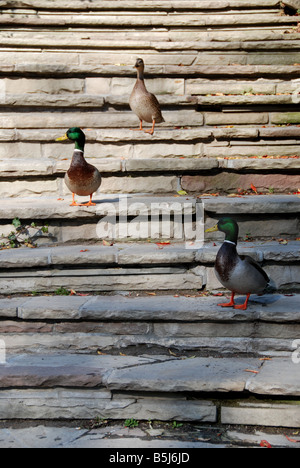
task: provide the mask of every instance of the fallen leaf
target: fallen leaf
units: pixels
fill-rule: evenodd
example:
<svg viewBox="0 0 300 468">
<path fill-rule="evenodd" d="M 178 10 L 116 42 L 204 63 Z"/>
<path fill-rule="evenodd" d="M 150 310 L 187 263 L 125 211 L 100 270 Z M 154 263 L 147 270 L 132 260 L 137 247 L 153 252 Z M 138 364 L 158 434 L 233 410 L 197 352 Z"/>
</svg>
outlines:
<svg viewBox="0 0 300 468">
<path fill-rule="evenodd" d="M 260 372 L 256 370 L 246 369 L 243 371 L 252 373 L 257 374 Z"/>
<path fill-rule="evenodd" d="M 75 290 L 71 289 L 70 294 L 71 295 L 76 295 L 77 294 Z"/>
<path fill-rule="evenodd" d="M 268 448 L 272 448 L 271 444 L 265 440 L 263 440 L 260 442 L 260 446 L 263 447 Z"/>
<path fill-rule="evenodd" d="M 103 240 L 102 243 L 104 246 L 113 246 L 113 243 L 111 243 L 105 240 Z"/>
<path fill-rule="evenodd" d="M 296 440 L 289 437 L 285 434 L 284 434 L 288 441 L 289 440 L 291 442 L 296 443 L 300 443 L 300 440 Z"/>
<path fill-rule="evenodd" d="M 156 293 L 154 292 L 146 292 L 147 295 L 152 296 L 156 296 Z"/>
<path fill-rule="evenodd" d="M 125 356 L 127 355 L 121 352 L 118 354 L 121 356 Z"/>
<path fill-rule="evenodd" d="M 174 356 L 175 357 L 179 356 L 177 355 L 169 349 L 168 351 L 170 355 Z"/>
<path fill-rule="evenodd" d="M 164 246 L 169 245 L 170 245 L 170 242 L 160 242 L 155 244 L 157 245 L 159 249 L 163 249 Z"/>
<path fill-rule="evenodd" d="M 80 252 L 86 252 L 90 250 L 88 249 L 84 249 L 80 250 Z"/>
<path fill-rule="evenodd" d="M 181 190 L 177 192 L 179 195 L 188 195 L 188 193 L 186 191 L 182 190 Z"/>
<path fill-rule="evenodd" d="M 251 182 L 251 187 L 250 185 L 251 190 L 252 190 L 256 193 L 257 193 L 257 189 Z"/>
</svg>

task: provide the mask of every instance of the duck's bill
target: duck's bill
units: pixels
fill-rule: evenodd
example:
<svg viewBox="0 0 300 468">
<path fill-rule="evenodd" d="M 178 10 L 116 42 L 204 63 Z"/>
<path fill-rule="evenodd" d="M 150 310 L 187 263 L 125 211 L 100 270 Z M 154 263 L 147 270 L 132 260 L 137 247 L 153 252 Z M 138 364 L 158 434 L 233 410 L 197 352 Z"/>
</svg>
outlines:
<svg viewBox="0 0 300 468">
<path fill-rule="evenodd" d="M 216 223 L 216 225 L 206 230 L 205 229 L 205 233 L 214 232 L 218 231 L 218 226 Z"/>
<path fill-rule="evenodd" d="M 68 140 L 68 138 L 67 134 L 64 135 L 56 139 L 55 141 L 61 141 Z"/>
</svg>

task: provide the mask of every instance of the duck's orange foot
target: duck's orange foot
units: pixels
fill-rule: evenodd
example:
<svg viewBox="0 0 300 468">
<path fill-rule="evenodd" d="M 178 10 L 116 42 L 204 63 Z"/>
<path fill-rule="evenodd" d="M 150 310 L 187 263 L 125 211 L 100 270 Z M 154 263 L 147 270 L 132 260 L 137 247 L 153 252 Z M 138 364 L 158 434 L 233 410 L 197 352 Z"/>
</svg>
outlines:
<svg viewBox="0 0 300 468">
<path fill-rule="evenodd" d="M 234 305 L 234 309 L 243 310 L 247 310 L 247 304 L 244 304 L 240 305 Z"/>
<path fill-rule="evenodd" d="M 80 204 L 79 206 L 96 206 L 96 203 L 94 203 L 90 201 L 89 202 L 84 204 Z"/>
<path fill-rule="evenodd" d="M 235 305 L 235 303 L 231 301 L 228 303 L 222 303 L 218 304 L 218 306 L 225 307 L 234 307 Z"/>
<path fill-rule="evenodd" d="M 248 303 L 250 296 L 250 294 L 248 294 L 246 298 L 245 303 L 241 305 L 235 305 L 234 308 L 240 310 L 247 310 Z"/>
<path fill-rule="evenodd" d="M 234 307 L 235 305 L 234 299 L 235 295 L 235 293 L 232 293 L 230 302 L 228 303 L 222 303 L 218 304 L 218 306 L 225 307 Z"/>
<path fill-rule="evenodd" d="M 151 129 L 149 130 L 145 130 L 145 133 L 147 133 L 151 135 L 153 135 L 154 131 L 155 130 Z"/>
</svg>

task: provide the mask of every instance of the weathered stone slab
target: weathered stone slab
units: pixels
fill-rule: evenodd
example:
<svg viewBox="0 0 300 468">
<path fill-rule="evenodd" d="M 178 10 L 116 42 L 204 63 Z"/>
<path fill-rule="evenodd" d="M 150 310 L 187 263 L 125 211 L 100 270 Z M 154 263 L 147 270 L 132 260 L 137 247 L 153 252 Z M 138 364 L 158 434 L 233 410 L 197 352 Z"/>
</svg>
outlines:
<svg viewBox="0 0 300 468">
<path fill-rule="evenodd" d="M 259 359 L 236 359 L 235 361 L 228 359 L 216 359 L 196 358 L 163 363 L 153 364 L 151 367 L 142 365 L 138 367 L 129 369 L 112 372 L 108 377 L 106 383 L 109 389 L 118 389 L 134 391 L 162 391 L 166 392 L 173 391 L 177 392 L 190 391 L 199 391 L 208 392 L 210 391 L 227 392 L 231 391 L 240 392 L 244 391 L 249 374 L 244 370 L 248 368 L 254 370 L 258 370 L 261 366 Z"/>
<path fill-rule="evenodd" d="M 226 424 L 260 425 L 263 423 L 263 425 L 273 427 L 293 427 L 295 428 L 300 427 L 300 410 L 299 405 L 289 404 L 254 403 L 246 403 L 242 402 L 235 406 L 230 407 L 222 406 L 221 411 L 221 423 Z"/>
<path fill-rule="evenodd" d="M 103 296 L 88 296 L 84 297 L 70 296 L 66 297 L 60 296 L 45 296 L 22 299 L 0 299 L 1 316 L 9 310 L 9 317 L 17 317 L 24 320 L 59 319 L 111 321 L 155 321 L 180 322 L 227 321 L 237 322 L 258 321 L 277 323 L 299 323 L 300 319 L 300 295 L 288 296 L 276 294 L 261 297 L 251 296 L 247 312 L 238 311 L 231 309 L 226 310 L 217 306 L 219 297 L 188 297 L 160 296 L 143 297 Z"/>
<path fill-rule="evenodd" d="M 299 209 L 299 199 L 297 196 L 287 195 L 273 197 L 273 196 L 262 195 L 258 197 L 244 196 L 240 198 L 217 197 L 217 199 L 213 197 L 203 199 L 205 210 L 212 212 L 225 213 L 232 214 L 237 213 L 242 214 L 251 213 L 267 213 L 271 214 L 278 213 L 298 213 Z M 251 204 L 251 210 L 249 209 Z"/>
<path fill-rule="evenodd" d="M 263 366 L 259 374 L 255 376 L 256 377 L 248 380 L 246 388 L 252 393 L 261 394 L 289 396 L 300 396 L 300 364 L 296 362 L 298 355 L 295 349 L 295 362 L 293 362 L 293 355 L 288 359 L 266 361 Z"/>
<path fill-rule="evenodd" d="M 205 123 L 208 125 L 232 125 L 267 124 L 269 121 L 269 117 L 268 113 L 264 112 L 258 112 L 254 113 L 248 112 L 243 113 L 235 112 L 228 112 L 224 113 L 216 112 L 205 112 Z"/>
<path fill-rule="evenodd" d="M 65 388 L 68 387 L 98 387 L 103 386 L 103 376 L 114 368 L 133 366 L 156 361 L 151 359 L 128 356 L 92 355 L 23 355 L 13 357 L 9 357 L 6 364 L 0 368 L 0 384 L 1 388 L 16 387 L 31 387 L 48 388 L 60 386 Z M 110 391 L 102 392 L 103 398 L 111 398 Z"/>
<path fill-rule="evenodd" d="M 79 308 L 87 302 L 87 297 L 79 297 L 43 296 L 41 297 L 32 297 L 18 306 L 17 310 L 17 314 L 20 319 L 26 320 L 34 318 L 55 320 L 56 319 L 79 319 L 81 316 Z M 7 304 L 1 300 L 0 303 L 0 307 L 1 315 Z"/>
<path fill-rule="evenodd" d="M 133 398 L 113 399 L 109 398 L 106 391 L 90 389 L 83 390 L 59 389 L 47 390 L 10 390 L 0 392 L 0 419 L 93 419 L 97 417 L 101 419 L 127 419 L 132 418 L 140 420 L 171 420 L 216 422 L 216 408 L 213 403 L 204 401 L 179 401 L 175 399 L 139 399 Z"/>
<path fill-rule="evenodd" d="M 185 0 L 184 5 L 178 0 L 167 1 L 159 0 L 145 0 L 141 3 L 134 0 L 130 0 L 124 4 L 124 2 L 117 0 L 103 0 L 92 6 L 94 11 L 111 10 L 129 10 L 138 8 L 142 10 L 171 10 L 175 9 L 184 10 L 206 10 L 225 9 L 229 7 L 237 8 L 242 7 L 255 7 L 259 8 L 274 7 L 278 7 L 278 2 L 275 0 L 246 0 L 222 0 L 214 1 L 206 0 L 199 3 L 195 1 Z M 49 11 L 54 10 L 67 10 L 72 7 L 75 10 L 91 10 L 90 2 L 85 0 L 80 1 L 76 0 L 71 2 L 67 0 L 61 1 L 53 1 L 49 4 L 46 0 L 30 0 L 26 1 L 18 0 L 16 1 L 7 1 L 3 2 L 3 7 L 8 8 L 33 8 L 44 9 Z M 298 0 L 288 0 L 285 4 L 296 6 Z"/>
</svg>

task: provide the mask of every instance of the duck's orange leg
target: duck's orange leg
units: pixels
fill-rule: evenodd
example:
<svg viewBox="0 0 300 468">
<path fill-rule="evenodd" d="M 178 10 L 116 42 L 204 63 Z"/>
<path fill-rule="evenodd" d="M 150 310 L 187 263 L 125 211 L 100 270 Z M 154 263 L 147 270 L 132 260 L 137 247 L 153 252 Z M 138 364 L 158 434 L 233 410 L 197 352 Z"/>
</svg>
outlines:
<svg viewBox="0 0 300 468">
<path fill-rule="evenodd" d="M 72 193 L 72 204 L 71 202 L 70 206 L 79 206 L 75 200 L 74 196 L 75 198 L 75 193 Z"/>
<path fill-rule="evenodd" d="M 96 206 L 96 203 L 92 202 L 92 195 L 94 194 L 90 194 L 90 199 L 88 203 L 81 205 L 84 206 Z"/>
<path fill-rule="evenodd" d="M 237 309 L 242 310 L 246 310 L 248 305 L 249 297 L 250 299 L 250 294 L 248 294 L 246 298 L 245 303 L 241 305 L 235 305 L 234 308 Z"/>
<path fill-rule="evenodd" d="M 229 303 L 222 303 L 218 304 L 218 306 L 225 307 L 234 307 L 235 305 L 234 299 L 235 295 L 235 292 L 232 292 L 231 299 Z"/>
<path fill-rule="evenodd" d="M 96 206 L 96 203 L 93 203 L 92 200 L 92 195 L 94 194 L 90 194 L 90 198 L 89 202 L 81 204 L 76 202 L 75 201 L 74 197 L 75 195 L 76 194 L 72 193 L 73 202 L 69 205 L 72 206 Z"/>
<path fill-rule="evenodd" d="M 140 120 L 140 127 L 136 129 L 132 129 L 130 130 L 137 131 L 143 131 L 143 122 L 144 121 Z"/>
<path fill-rule="evenodd" d="M 92 195 L 94 194 L 90 194 L 90 198 L 89 202 L 83 204 L 77 205 L 80 206 L 96 206 L 96 203 L 93 203 L 92 200 Z"/>
<path fill-rule="evenodd" d="M 149 134 L 153 135 L 155 126 L 155 119 L 153 119 L 152 126 L 153 127 L 149 130 L 145 130 L 145 133 L 149 133 Z"/>
</svg>

